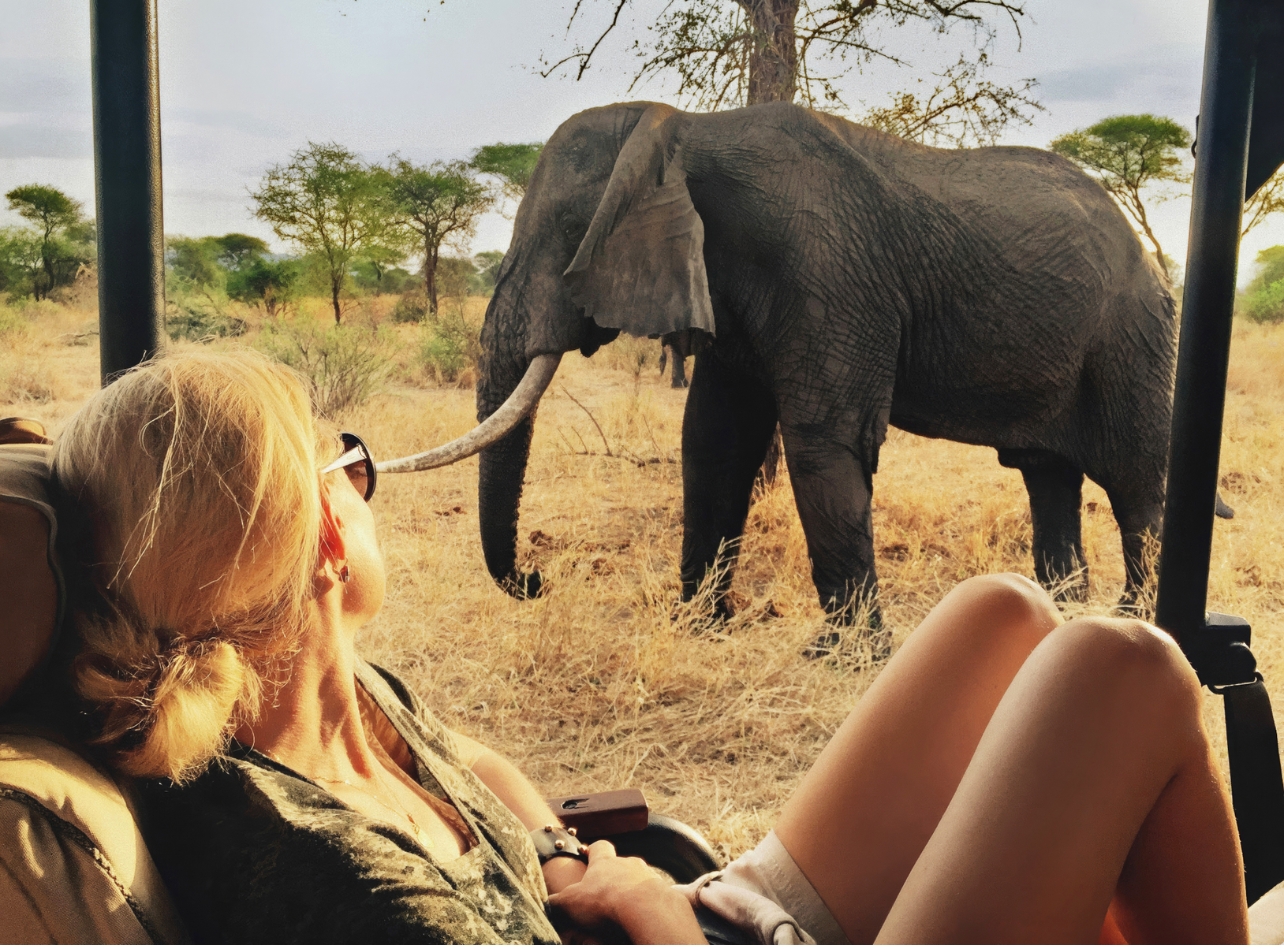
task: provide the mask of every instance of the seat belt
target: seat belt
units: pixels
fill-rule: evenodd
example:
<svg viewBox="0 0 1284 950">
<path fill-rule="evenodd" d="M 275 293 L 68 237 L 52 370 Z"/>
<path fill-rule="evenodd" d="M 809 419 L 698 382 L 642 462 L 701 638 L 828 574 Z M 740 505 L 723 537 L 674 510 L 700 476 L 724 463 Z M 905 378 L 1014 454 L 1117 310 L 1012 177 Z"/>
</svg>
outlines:
<svg viewBox="0 0 1284 950">
<path fill-rule="evenodd" d="M 1225 713 L 1232 802 L 1243 856 L 1247 900 L 1250 905 L 1284 879 L 1284 788 L 1277 732 L 1267 690 L 1250 649 L 1251 629 L 1245 619 L 1209 611 L 1202 630 L 1181 642 L 1202 684 L 1223 697 Z"/>
<path fill-rule="evenodd" d="M 1243 854 L 1247 900 L 1250 905 L 1284 879 L 1284 780 L 1282 776 L 1277 734 L 1269 697 L 1261 675 L 1257 673 L 1254 681 L 1212 689 L 1222 695 L 1224 702 L 1233 807 Z"/>
</svg>

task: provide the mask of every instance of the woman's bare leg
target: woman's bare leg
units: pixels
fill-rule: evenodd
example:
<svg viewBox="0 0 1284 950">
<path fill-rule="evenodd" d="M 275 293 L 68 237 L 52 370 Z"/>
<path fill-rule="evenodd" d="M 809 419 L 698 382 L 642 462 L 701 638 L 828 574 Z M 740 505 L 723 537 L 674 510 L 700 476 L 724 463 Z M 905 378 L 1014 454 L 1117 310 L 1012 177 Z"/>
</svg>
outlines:
<svg viewBox="0 0 1284 950">
<path fill-rule="evenodd" d="M 1004 693 L 1035 647 L 1062 621 L 1052 601 L 1036 584 L 1017 575 L 999 575 L 968 580 L 950 592 L 913 632 L 847 718 L 787 804 L 774 831 L 853 942 L 872 942 L 921 852 L 945 812 Z"/>
<path fill-rule="evenodd" d="M 1247 926 L 1240 857 L 1228 797 L 1211 757 L 1202 723 L 1198 682 L 1176 645 L 1159 631 L 1135 621 L 1080 620 L 1059 628 L 1032 653 L 1000 703 L 945 814 L 908 877 L 878 937 L 894 943 L 1015 942 L 1092 942 L 1113 899 L 1117 923 L 1129 942 L 1243 943 Z"/>
</svg>

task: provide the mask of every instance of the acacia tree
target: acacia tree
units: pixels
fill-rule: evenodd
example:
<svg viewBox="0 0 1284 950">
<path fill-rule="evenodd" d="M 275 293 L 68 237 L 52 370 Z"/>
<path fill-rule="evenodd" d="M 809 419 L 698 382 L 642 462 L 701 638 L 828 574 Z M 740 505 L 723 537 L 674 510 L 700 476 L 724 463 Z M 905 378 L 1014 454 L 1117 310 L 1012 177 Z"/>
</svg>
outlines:
<svg viewBox="0 0 1284 950">
<path fill-rule="evenodd" d="M 1280 169 L 1265 182 L 1244 205 L 1241 237 L 1245 236 L 1254 228 L 1263 222 L 1269 215 L 1284 211 L 1284 169 Z"/>
<path fill-rule="evenodd" d="M 1190 175 L 1178 150 L 1190 148 L 1190 132 L 1170 118 L 1140 114 L 1109 117 L 1084 130 L 1078 130 L 1059 137 L 1050 144 L 1051 150 L 1073 161 L 1094 176 L 1138 225 L 1152 244 L 1160 268 L 1166 276 L 1170 276 L 1162 248 L 1149 223 L 1142 193 L 1153 185 L 1167 183 L 1183 184 L 1190 181 Z"/>
<path fill-rule="evenodd" d="M 32 275 L 33 292 L 37 301 L 47 296 L 57 283 L 57 265 L 66 257 L 64 242 L 59 240 L 63 234 L 80 223 L 82 218 L 81 204 L 53 186 L 34 184 L 15 188 L 6 193 L 9 209 L 35 225 L 40 235 L 40 251 L 41 273 Z"/>
<path fill-rule="evenodd" d="M 499 180 L 501 193 L 519 203 L 525 194 L 544 143 L 497 143 L 477 148 L 468 164 L 478 172 L 491 175 Z"/>
<path fill-rule="evenodd" d="M 436 272 L 443 244 L 461 245 L 474 234 L 479 217 L 493 205 L 494 197 L 489 189 L 477 179 L 475 169 L 465 162 L 435 163 L 420 167 L 394 154 L 383 173 L 386 177 L 386 187 L 399 227 L 414 236 L 423 253 L 425 288 L 432 314 L 438 311 Z"/>
<path fill-rule="evenodd" d="M 679 81 L 678 94 L 697 108 L 713 109 L 800 98 L 808 107 L 845 107 L 836 83 L 853 66 L 880 59 L 906 66 L 905 61 L 888 50 L 887 31 L 919 25 L 941 35 L 965 28 L 973 31 L 976 53 L 937 76 L 935 88 L 925 95 L 915 91 L 894 96 L 891 106 L 873 111 L 864 121 L 919 139 L 935 139 L 952 144 L 990 144 L 1007 123 L 1030 123 L 1028 111 L 1041 108 L 1033 96 L 1035 81 L 1027 78 L 1012 85 L 998 85 L 982 78 L 997 31 L 995 20 L 1006 19 L 1020 37 L 1020 19 L 1025 13 L 1023 0 L 672 0 L 648 31 L 651 39 L 632 44 L 642 61 L 633 85 L 660 74 L 675 73 Z M 544 76 L 569 66 L 582 79 L 605 38 L 616 29 L 631 0 L 610 0 L 611 20 L 589 45 L 578 44 L 569 55 L 545 64 Z M 585 0 L 577 0 L 570 19 L 572 26 L 585 8 Z"/>
<path fill-rule="evenodd" d="M 294 153 L 289 163 L 268 168 L 257 191 L 251 192 L 256 216 L 268 223 L 278 237 L 318 256 L 325 264 L 336 326 L 342 322 L 341 296 L 355 258 L 366 249 L 379 244 L 393 223 L 392 207 L 379 175 L 359 160 L 353 152 L 335 143 L 311 143 Z"/>
</svg>

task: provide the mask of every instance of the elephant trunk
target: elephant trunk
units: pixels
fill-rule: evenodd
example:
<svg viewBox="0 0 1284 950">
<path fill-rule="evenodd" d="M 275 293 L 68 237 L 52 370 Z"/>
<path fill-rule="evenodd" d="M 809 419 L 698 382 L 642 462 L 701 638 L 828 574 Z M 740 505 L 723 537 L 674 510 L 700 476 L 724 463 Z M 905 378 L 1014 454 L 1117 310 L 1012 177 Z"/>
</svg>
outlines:
<svg viewBox="0 0 1284 950">
<path fill-rule="evenodd" d="M 533 598 L 540 593 L 541 578 L 538 572 L 527 574 L 518 571 L 516 564 L 517 524 L 526 468 L 533 431 L 533 414 L 521 420 L 506 436 L 487 447 L 480 453 L 479 508 L 480 529 L 484 558 L 489 572 L 499 586 L 517 599 Z"/>
</svg>

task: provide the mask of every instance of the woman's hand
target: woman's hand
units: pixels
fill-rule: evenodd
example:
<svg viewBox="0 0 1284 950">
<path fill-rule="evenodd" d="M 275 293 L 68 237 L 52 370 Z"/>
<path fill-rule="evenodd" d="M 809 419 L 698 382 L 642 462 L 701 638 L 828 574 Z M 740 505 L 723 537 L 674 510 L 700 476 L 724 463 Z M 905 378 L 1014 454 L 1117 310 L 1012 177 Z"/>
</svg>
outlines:
<svg viewBox="0 0 1284 950">
<path fill-rule="evenodd" d="M 550 898 L 550 905 L 579 930 L 592 931 L 607 929 L 614 925 L 623 929 L 633 943 L 700 944 L 706 942 L 689 902 L 639 858 L 618 858 L 612 843 L 602 840 L 588 847 L 589 864 L 582 880 L 568 886 Z"/>
</svg>

